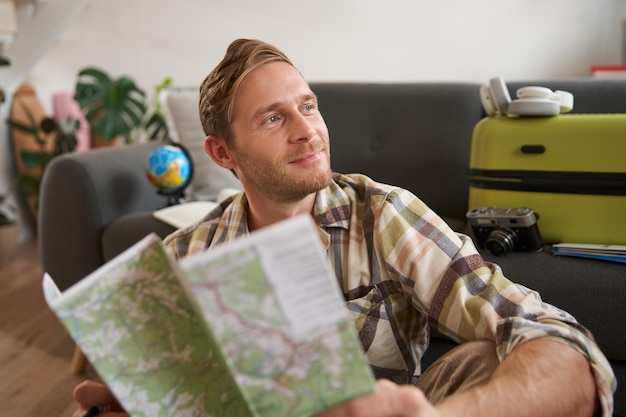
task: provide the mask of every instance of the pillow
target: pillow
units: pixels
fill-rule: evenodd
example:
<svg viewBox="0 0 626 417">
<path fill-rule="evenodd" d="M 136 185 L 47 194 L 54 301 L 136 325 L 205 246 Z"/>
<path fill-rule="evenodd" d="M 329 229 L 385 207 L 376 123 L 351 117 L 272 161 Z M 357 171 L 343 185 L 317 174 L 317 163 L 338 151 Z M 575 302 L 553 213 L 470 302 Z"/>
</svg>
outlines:
<svg viewBox="0 0 626 417">
<path fill-rule="evenodd" d="M 194 165 L 194 171 L 192 181 L 186 192 L 186 200 L 191 201 L 215 201 L 219 192 L 227 188 L 242 189 L 241 184 L 233 174 L 228 170 L 219 166 L 205 153 L 204 148 L 205 135 L 200 122 L 198 108 L 199 96 L 198 87 L 170 87 L 162 91 L 160 98 L 164 115 L 169 131 L 172 140 L 181 144 L 190 152 Z"/>
</svg>

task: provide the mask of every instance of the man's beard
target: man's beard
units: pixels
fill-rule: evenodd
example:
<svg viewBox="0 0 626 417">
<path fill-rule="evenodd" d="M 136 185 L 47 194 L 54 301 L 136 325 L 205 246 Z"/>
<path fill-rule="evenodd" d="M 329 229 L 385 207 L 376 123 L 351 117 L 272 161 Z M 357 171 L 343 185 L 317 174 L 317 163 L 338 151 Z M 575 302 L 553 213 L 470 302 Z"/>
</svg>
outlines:
<svg viewBox="0 0 626 417">
<path fill-rule="evenodd" d="M 277 166 L 270 161 L 260 160 L 251 160 L 247 155 L 243 155 L 240 151 L 238 161 L 241 172 L 261 193 L 275 201 L 282 202 L 286 202 L 297 201 L 312 193 L 316 193 L 329 185 L 332 179 L 332 173 L 330 169 L 328 150 L 324 150 L 323 153 L 327 161 L 328 169 L 322 172 L 317 170 L 315 174 L 303 179 L 296 179 L 289 175 L 285 165 Z M 308 148 L 305 150 L 301 151 L 299 155 L 316 150 Z M 299 156 L 290 156 L 287 160 L 294 160 Z"/>
</svg>

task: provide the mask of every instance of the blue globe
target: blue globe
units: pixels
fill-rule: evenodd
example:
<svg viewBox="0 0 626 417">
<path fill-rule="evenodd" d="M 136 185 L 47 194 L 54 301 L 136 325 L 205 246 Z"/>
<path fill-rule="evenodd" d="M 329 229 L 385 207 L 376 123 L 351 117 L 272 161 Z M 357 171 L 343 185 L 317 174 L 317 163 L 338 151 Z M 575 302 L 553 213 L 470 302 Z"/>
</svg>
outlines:
<svg viewBox="0 0 626 417">
<path fill-rule="evenodd" d="M 172 194 L 180 192 L 188 185 L 191 180 L 193 170 L 191 158 L 185 149 L 180 146 L 170 145 L 164 145 L 156 148 L 148 157 L 146 168 L 146 175 L 148 179 L 158 190 L 161 194 Z"/>
</svg>

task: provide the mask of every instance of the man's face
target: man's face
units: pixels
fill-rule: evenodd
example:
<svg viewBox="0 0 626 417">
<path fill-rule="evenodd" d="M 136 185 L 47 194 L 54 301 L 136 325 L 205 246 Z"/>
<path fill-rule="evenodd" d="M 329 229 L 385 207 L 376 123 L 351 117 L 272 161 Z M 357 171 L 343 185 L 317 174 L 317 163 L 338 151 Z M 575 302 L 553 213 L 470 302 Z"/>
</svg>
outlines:
<svg viewBox="0 0 626 417">
<path fill-rule="evenodd" d="M 328 129 L 318 109 L 317 99 L 298 71 L 289 64 L 282 62 L 272 62 L 255 69 L 245 78 L 235 98 L 233 118 L 230 128 L 231 136 L 231 156 L 235 165 L 234 170 L 248 193 L 258 193 L 277 202 L 296 201 L 327 186 L 331 180 Z"/>
</svg>

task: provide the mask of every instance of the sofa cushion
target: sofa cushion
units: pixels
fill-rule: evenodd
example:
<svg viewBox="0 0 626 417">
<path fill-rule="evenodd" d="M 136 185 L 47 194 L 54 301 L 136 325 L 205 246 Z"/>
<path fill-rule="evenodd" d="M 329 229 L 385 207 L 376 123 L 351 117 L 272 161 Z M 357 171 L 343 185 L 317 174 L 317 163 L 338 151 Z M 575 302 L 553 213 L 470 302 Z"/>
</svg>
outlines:
<svg viewBox="0 0 626 417">
<path fill-rule="evenodd" d="M 187 192 L 187 200 L 216 200 L 219 191 L 226 188 L 232 188 L 241 189 L 241 184 L 230 171 L 219 166 L 205 153 L 204 148 L 205 135 L 200 122 L 198 109 L 199 93 L 197 87 L 174 87 L 165 89 L 160 96 L 164 114 L 172 140 L 183 145 L 190 152 L 194 165 L 194 175 Z"/>
<path fill-rule="evenodd" d="M 467 171 L 473 127 L 483 115 L 479 94 L 480 84 L 462 83 L 311 83 L 311 88 L 318 97 L 320 110 L 328 127 L 330 136 L 331 164 L 334 171 L 345 173 L 360 172 L 377 181 L 402 187 L 414 193 L 441 216 L 464 220 L 467 209 L 468 187 Z"/>
<path fill-rule="evenodd" d="M 107 262 L 133 245 L 147 235 L 151 233 L 156 233 L 159 237 L 164 238 L 168 235 L 176 230 L 176 228 L 155 218 L 152 212 L 137 212 L 125 215 L 113 221 L 109 226 L 104 229 L 101 239 L 103 260 Z"/>
<path fill-rule="evenodd" d="M 624 292 L 616 289 L 623 288 L 624 276 L 620 273 L 622 266 L 613 262 L 551 255 L 550 246 L 546 246 L 542 253 L 514 252 L 502 257 L 496 257 L 481 249 L 481 253 L 486 260 L 497 263 L 509 279 L 539 292 L 544 301 L 555 305 L 572 314 L 578 321 L 592 332 L 602 350 L 609 359 L 626 360 L 626 334 L 616 330 L 614 322 L 606 319 L 623 310 Z"/>
</svg>

